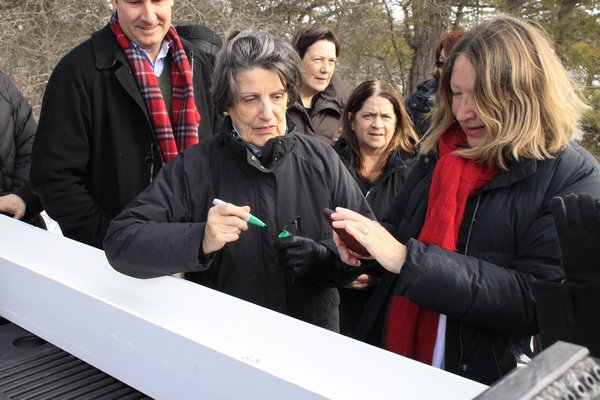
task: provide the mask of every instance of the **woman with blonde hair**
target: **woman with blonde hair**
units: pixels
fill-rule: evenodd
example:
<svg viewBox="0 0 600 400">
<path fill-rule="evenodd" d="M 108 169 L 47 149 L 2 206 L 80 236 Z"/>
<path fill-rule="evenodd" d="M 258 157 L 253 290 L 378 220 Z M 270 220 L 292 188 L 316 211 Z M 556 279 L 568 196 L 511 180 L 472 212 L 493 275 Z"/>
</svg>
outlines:
<svg viewBox="0 0 600 400">
<path fill-rule="evenodd" d="M 418 138 L 403 103 L 402 97 L 394 87 L 387 82 L 380 80 L 368 80 L 358 85 L 352 92 L 342 115 L 342 136 L 334 148 L 354 178 L 368 202 L 376 218 L 381 219 L 387 211 L 413 167 L 417 158 L 417 144 Z M 363 309 L 364 305 L 379 280 L 368 274 L 362 274 L 354 281 L 340 289 L 340 329 L 342 333 L 352 336 Z"/>
<path fill-rule="evenodd" d="M 600 196 L 599 164 L 590 154 L 569 140 L 586 105 L 577 94 L 567 72 L 542 30 L 529 23 L 513 17 L 499 16 L 482 23 L 465 34 L 451 51 L 441 75 L 438 105 L 432 117 L 432 134 L 423 142 L 423 155 L 382 224 L 340 207 L 332 216 L 335 227 L 344 229 L 361 243 L 387 272 L 367 305 L 357 333 L 358 337 L 398 353 L 489 385 L 525 359 L 530 350 L 531 337 L 538 333 L 533 285 L 537 281 L 559 281 L 564 278 L 560 265 L 559 244 L 551 213 L 552 197 L 587 192 L 596 197 Z M 343 262 L 360 267 L 361 260 L 334 235 Z"/>
</svg>

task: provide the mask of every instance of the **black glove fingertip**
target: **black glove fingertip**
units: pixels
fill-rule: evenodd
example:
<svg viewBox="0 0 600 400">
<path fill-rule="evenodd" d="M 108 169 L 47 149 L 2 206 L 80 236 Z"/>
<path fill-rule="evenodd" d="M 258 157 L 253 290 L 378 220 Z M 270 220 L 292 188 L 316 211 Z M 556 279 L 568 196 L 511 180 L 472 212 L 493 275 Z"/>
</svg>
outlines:
<svg viewBox="0 0 600 400">
<path fill-rule="evenodd" d="M 574 229 L 579 228 L 582 224 L 580 203 L 580 197 L 575 194 L 570 194 L 565 197 L 565 206 L 567 226 L 570 229 Z"/>
<path fill-rule="evenodd" d="M 593 198 L 588 194 L 580 194 L 579 197 L 579 209 L 580 213 L 583 223 L 587 225 L 590 224 L 593 229 L 593 223 L 596 219 L 596 210 Z"/>
<path fill-rule="evenodd" d="M 566 212 L 565 203 L 563 198 L 558 196 L 551 199 L 551 208 L 554 219 L 556 224 L 562 223 L 566 223 Z"/>
</svg>

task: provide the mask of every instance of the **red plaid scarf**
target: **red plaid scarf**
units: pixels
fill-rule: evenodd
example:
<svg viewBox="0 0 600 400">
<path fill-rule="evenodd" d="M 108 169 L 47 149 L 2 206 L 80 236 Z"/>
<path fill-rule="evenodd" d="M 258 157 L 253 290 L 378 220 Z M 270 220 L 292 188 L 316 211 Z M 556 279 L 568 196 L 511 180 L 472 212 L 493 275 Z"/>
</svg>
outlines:
<svg viewBox="0 0 600 400">
<path fill-rule="evenodd" d="M 498 170 L 454 155 L 453 152 L 467 140 L 460 127 L 454 126 L 444 133 L 439 142 L 439 150 L 440 158 L 433 175 L 425 221 L 418 239 L 426 244 L 436 245 L 450 251 L 456 251 L 460 226 L 462 222 L 468 197 L 474 193 L 497 174 Z M 390 309 L 387 328 L 386 349 L 431 365 L 436 338 L 440 313 L 422 308 L 403 296 L 394 296 Z"/>
<path fill-rule="evenodd" d="M 182 150 L 198 142 L 198 127 L 201 117 L 195 106 L 191 68 L 179 37 L 174 28 L 170 27 L 165 37 L 170 44 L 170 50 L 172 55 L 171 70 L 172 94 L 172 114 L 174 122 L 172 126 L 160 89 L 157 79 L 145 57 L 138 52 L 123 31 L 118 21 L 117 14 L 113 13 L 110 23 L 111 30 L 115 34 L 118 44 L 122 47 L 135 76 L 149 113 L 160 148 L 164 163 L 173 159 Z"/>
</svg>

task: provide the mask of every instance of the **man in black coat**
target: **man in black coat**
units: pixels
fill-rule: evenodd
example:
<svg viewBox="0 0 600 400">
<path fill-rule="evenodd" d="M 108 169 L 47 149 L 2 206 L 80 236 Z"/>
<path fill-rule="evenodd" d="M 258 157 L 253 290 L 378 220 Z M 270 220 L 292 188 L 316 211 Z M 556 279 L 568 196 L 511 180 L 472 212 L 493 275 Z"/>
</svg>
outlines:
<svg viewBox="0 0 600 400">
<path fill-rule="evenodd" d="M 172 0 L 131 2 L 120 0 L 111 0 L 114 13 L 110 23 L 66 55 L 55 68 L 46 88 L 33 153 L 31 184 L 50 216 L 58 222 L 65 236 L 99 248 L 112 218 L 131 200 L 149 184 L 162 166 L 178 151 L 212 134 L 221 125 L 209 94 L 212 65 L 208 54 L 179 37 L 171 25 Z"/>
</svg>

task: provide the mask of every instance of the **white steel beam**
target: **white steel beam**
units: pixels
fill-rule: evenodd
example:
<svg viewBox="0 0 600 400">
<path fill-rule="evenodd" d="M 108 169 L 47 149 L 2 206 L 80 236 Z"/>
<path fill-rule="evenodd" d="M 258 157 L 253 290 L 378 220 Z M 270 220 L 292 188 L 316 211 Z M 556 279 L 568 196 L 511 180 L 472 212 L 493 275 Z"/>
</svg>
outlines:
<svg viewBox="0 0 600 400">
<path fill-rule="evenodd" d="M 111 269 L 102 251 L 0 215 L 0 315 L 146 394 L 157 399 L 391 399 L 409 398 L 430 399 L 469 399 L 485 390 L 486 386 L 396 355 L 204 287 L 173 277 L 140 280 L 123 275 Z"/>
</svg>

